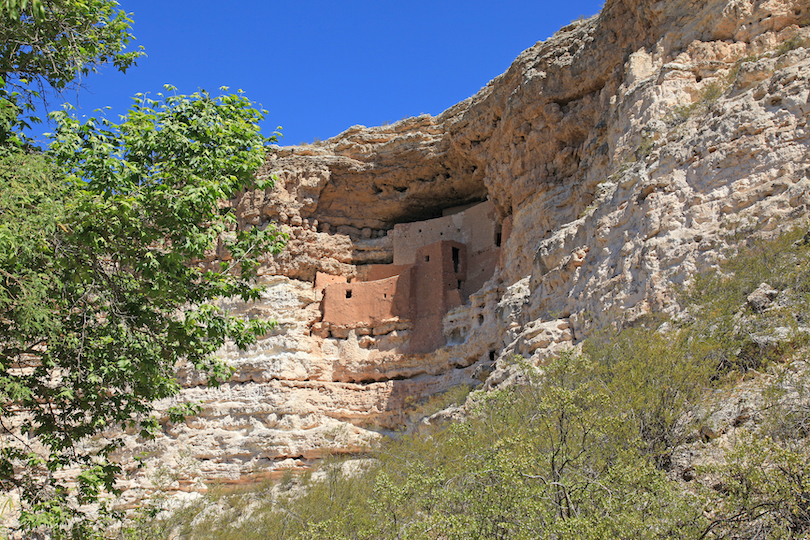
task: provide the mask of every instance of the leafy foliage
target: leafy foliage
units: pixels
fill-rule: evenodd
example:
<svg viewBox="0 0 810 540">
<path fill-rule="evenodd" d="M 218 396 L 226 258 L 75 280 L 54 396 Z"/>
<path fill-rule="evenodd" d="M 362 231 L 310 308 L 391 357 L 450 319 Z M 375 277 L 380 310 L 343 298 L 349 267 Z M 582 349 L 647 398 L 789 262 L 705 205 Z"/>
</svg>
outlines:
<svg viewBox="0 0 810 540">
<path fill-rule="evenodd" d="M 151 402 L 178 392 L 173 370 L 180 360 L 208 373 L 213 384 L 230 376 L 229 368 L 211 356 L 229 338 L 242 348 L 270 329 L 267 321 L 237 319 L 215 305 L 217 298 L 238 296 L 247 301 L 258 298 L 259 290 L 252 284 L 257 254 L 280 251 L 284 238 L 274 228 L 238 230 L 232 208 L 220 204 L 248 186 L 268 187 L 269 181 L 256 181 L 252 174 L 264 161 L 264 143 L 257 124 L 263 115 L 242 95 L 210 96 L 202 92 L 191 96 L 167 95 L 156 101 L 139 96 L 129 115 L 119 124 L 93 119 L 83 124 L 63 112 L 52 114 L 58 125 L 50 151 L 45 155 L 12 155 L 0 161 L 0 333 L 0 399 L 5 403 L 0 420 L 6 436 L 0 452 L 0 480 L 3 490 L 18 489 L 24 502 L 22 522 L 27 528 L 48 527 L 57 538 L 82 525 L 78 506 L 98 501 L 103 492 L 114 492 L 119 467 L 108 459 L 121 442 L 116 438 L 96 438 L 108 428 L 118 426 L 149 437 L 159 425 Z M 78 490 L 69 494 L 52 474 L 64 467 L 82 466 Z M 201 263 L 220 240 L 225 243 L 233 259 L 212 266 Z M 190 410 L 174 410 L 177 419 Z"/>
<path fill-rule="evenodd" d="M 690 333 L 714 344 L 716 361 L 722 369 L 744 369 L 758 368 L 770 361 L 778 359 L 806 343 L 807 337 L 796 330 L 806 324 L 806 314 L 810 308 L 810 266 L 806 263 L 810 250 L 810 243 L 801 229 L 794 229 L 771 239 L 749 235 L 734 251 L 728 252 L 719 272 L 697 275 L 692 285 L 682 296 L 692 316 L 688 324 Z M 747 302 L 747 297 L 762 284 L 766 283 L 780 293 L 775 303 L 763 313 L 756 313 Z M 774 336 L 781 332 L 785 337 L 779 347 L 767 347 L 762 345 L 767 340 L 753 338 Z"/>
<path fill-rule="evenodd" d="M 669 126 L 675 126 L 687 121 L 691 116 L 699 116 L 705 114 L 709 109 L 723 94 L 726 90 L 726 84 L 718 82 L 712 82 L 704 87 L 693 102 L 683 105 L 675 107 L 666 119 Z"/>
<path fill-rule="evenodd" d="M 117 3 L 111 0 L 1 0 L 0 5 L 0 148 L 8 144 L 23 145 L 26 140 L 22 130 L 41 120 L 32 113 L 35 103 L 43 99 L 47 92 L 60 92 L 80 83 L 82 78 L 109 63 L 124 73 L 143 53 L 139 51 L 126 51 L 126 47 L 133 38 L 130 32 L 132 21 L 127 13 L 116 9 Z"/>
<path fill-rule="evenodd" d="M 775 53 L 777 56 L 786 54 L 787 53 L 805 45 L 805 41 L 800 33 L 796 33 L 783 42 L 776 48 Z"/>
<path fill-rule="evenodd" d="M 0 4 L 0 13 L 6 14 L 13 19 L 19 19 L 21 16 L 29 6 L 28 0 L 3 0 Z M 45 19 L 45 10 L 41 0 L 32 0 L 30 6 L 31 14 L 37 21 Z"/>
<path fill-rule="evenodd" d="M 131 67 L 142 53 L 124 51 L 133 37 L 129 32 L 132 21 L 125 12 L 116 10 L 117 3 L 111 0 L 43 0 L 28 2 L 24 0 L 5 0 L 0 15 L 2 22 L 0 34 L 0 76 L 8 89 L 26 90 L 30 85 L 50 87 L 59 92 L 81 77 L 97 71 L 100 66 L 110 63 L 122 72 Z"/>
<path fill-rule="evenodd" d="M 805 230 L 797 227 L 770 238 L 749 235 L 721 266 L 722 273 L 698 276 L 687 297 L 694 319 L 690 324 L 693 333 L 714 340 L 718 347 L 717 358 L 723 370 L 769 370 L 773 379 L 761 425 L 755 430 L 742 432 L 723 462 L 704 470 L 716 479 L 712 492 L 712 520 L 701 538 L 804 538 L 810 531 L 810 449 L 808 443 L 810 416 L 807 395 L 808 388 L 806 314 L 810 305 L 810 244 Z M 762 283 L 766 283 L 779 292 L 767 310 L 755 311 L 745 300 Z M 762 345 L 773 342 L 779 335 L 778 345 Z M 785 360 L 799 364 L 780 365 Z"/>
<path fill-rule="evenodd" d="M 22 503 L 20 522 L 24 529 L 47 531 L 51 537 L 94 538 L 102 533 L 84 518 L 83 506 L 101 503 L 100 516 L 105 517 L 104 494 L 113 493 L 120 468 L 109 459 L 121 441 L 103 436 L 108 428 L 131 429 L 148 438 L 160 424 L 153 414 L 152 401 L 176 394 L 175 364 L 181 360 L 207 372 L 211 383 L 228 378 L 230 370 L 211 356 L 228 338 L 242 348 L 267 330 L 272 323 L 237 319 L 215 306 L 222 297 L 256 298 L 260 292 L 251 283 L 259 253 L 280 250 L 284 239 L 274 228 L 238 230 L 231 209 L 221 203 L 247 187 L 270 185 L 253 179 L 253 172 L 263 163 L 265 141 L 256 126 L 263 114 L 241 95 L 160 95 L 157 101 L 139 95 L 129 114 L 118 125 L 103 119 L 80 123 L 64 111 L 52 114 L 58 126 L 49 152 L 39 155 L 23 132 L 40 120 L 33 111 L 46 95 L 80 85 L 84 77 L 109 63 L 124 73 L 144 53 L 127 51 L 132 21 L 112 0 L 1 0 L 0 5 L 0 336 L 0 404 L 0 492 L 17 491 Z M 233 257 L 219 266 L 202 264 L 219 242 Z M 75 489 L 68 489 L 59 475 L 63 469 L 79 467 Z M 191 404 L 169 410 L 169 421 L 177 421 L 196 410 Z"/>
<path fill-rule="evenodd" d="M 624 413 L 624 425 L 633 436 L 639 437 L 639 449 L 660 468 L 667 468 L 671 450 L 688 438 L 689 431 L 684 419 L 696 408 L 705 392 L 712 386 L 712 378 L 717 374 L 713 343 L 702 340 L 695 340 L 689 331 L 673 329 L 665 334 L 652 329 L 640 327 L 599 335 L 586 342 L 583 350 L 598 366 L 595 375 L 608 392 L 611 405 Z"/>
<path fill-rule="evenodd" d="M 805 538 L 810 531 L 810 454 L 806 440 L 783 445 L 770 438 L 746 434 L 732 449 L 723 464 L 709 469 L 720 477 L 716 488 L 724 495 L 719 498 L 713 520 L 700 538 L 757 538 L 784 539 Z"/>
</svg>

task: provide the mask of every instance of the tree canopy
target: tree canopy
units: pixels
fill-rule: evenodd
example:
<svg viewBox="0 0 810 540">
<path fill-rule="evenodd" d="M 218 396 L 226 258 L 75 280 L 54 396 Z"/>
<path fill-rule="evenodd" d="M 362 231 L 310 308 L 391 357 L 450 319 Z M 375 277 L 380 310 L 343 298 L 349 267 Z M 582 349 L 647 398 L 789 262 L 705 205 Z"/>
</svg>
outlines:
<svg viewBox="0 0 810 540">
<path fill-rule="evenodd" d="M 21 501 L 21 529 L 46 531 L 54 538 L 90 538 L 95 534 L 82 511 L 82 505 L 101 502 L 103 493 L 114 493 L 119 466 L 109 458 L 122 442 L 109 428 L 128 429 L 150 438 L 158 425 L 152 402 L 179 392 L 174 369 L 182 360 L 207 373 L 212 384 L 230 377 L 229 369 L 212 355 L 229 339 L 243 348 L 270 329 L 272 322 L 236 318 L 216 305 L 220 298 L 257 299 L 261 290 L 254 285 L 257 255 L 281 250 L 285 238 L 274 227 L 239 229 L 229 200 L 242 189 L 270 187 L 272 179 L 257 180 L 253 174 L 264 161 L 267 139 L 260 134 L 258 124 L 265 114 L 240 93 L 212 96 L 203 91 L 185 97 L 169 87 L 154 99 L 138 94 L 128 114 L 117 124 L 103 118 L 80 122 L 65 111 L 50 113 L 56 127 L 49 149 L 39 153 L 24 143 L 22 109 L 35 99 L 43 86 L 59 91 L 106 62 L 125 70 L 139 54 L 125 52 L 131 20 L 109 0 L 4 1 L 0 7 L 0 215 L 0 492 L 16 491 Z M 211 255 L 219 242 L 232 254 L 228 262 L 213 261 Z M 81 471 L 71 489 L 58 473 L 66 467 Z M 192 404 L 170 410 L 174 421 L 195 410 Z"/>
<path fill-rule="evenodd" d="M 109 64 L 123 72 L 134 65 L 143 52 L 126 50 L 133 36 L 130 32 L 132 20 L 129 14 L 117 9 L 117 3 L 111 0 L 0 0 L 0 145 L 10 140 L 22 145 L 24 130 L 40 120 L 33 113 L 35 103 L 41 102 L 50 93 L 58 93 L 81 84 L 84 77 Z"/>
</svg>

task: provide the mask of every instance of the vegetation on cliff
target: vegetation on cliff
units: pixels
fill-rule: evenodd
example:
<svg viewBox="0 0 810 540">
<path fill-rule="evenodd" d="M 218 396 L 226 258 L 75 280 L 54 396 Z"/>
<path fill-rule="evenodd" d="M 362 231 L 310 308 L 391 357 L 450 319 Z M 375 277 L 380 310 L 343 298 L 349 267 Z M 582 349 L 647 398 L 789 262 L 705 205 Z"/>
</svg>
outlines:
<svg viewBox="0 0 810 540">
<path fill-rule="evenodd" d="M 283 478 L 282 484 L 235 494 L 214 486 L 208 497 L 166 515 L 158 502 L 131 525 L 131 538 L 243 539 L 264 538 L 382 539 L 387 538 L 801 538 L 810 531 L 808 424 L 805 315 L 810 287 L 810 247 L 799 230 L 768 240 L 752 236 L 721 264 L 720 271 L 700 275 L 681 296 L 687 316 L 675 321 L 652 317 L 633 327 L 589 338 L 581 352 L 570 352 L 538 369 L 524 364 L 525 384 L 473 396 L 468 421 L 422 430 L 376 446 L 359 462 L 325 462 L 317 473 Z M 764 400 L 761 410 L 739 413 L 723 436 L 710 426 L 716 403 L 744 382 L 752 383 Z M 680 468 L 673 462 L 684 450 L 709 456 L 694 467 Z M 773 288 L 766 306 L 759 302 L 755 293 L 764 281 Z"/>
</svg>

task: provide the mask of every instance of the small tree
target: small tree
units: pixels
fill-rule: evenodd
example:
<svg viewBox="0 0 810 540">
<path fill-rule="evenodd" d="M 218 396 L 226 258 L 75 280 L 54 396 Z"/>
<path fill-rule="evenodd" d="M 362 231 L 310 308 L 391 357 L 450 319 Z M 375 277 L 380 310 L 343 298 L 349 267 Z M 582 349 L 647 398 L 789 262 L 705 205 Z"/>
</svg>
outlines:
<svg viewBox="0 0 810 540">
<path fill-rule="evenodd" d="M 121 124 L 92 119 L 82 124 L 63 111 L 52 115 L 58 126 L 49 152 L 43 156 L 9 155 L 0 164 L 0 391 L 2 438 L 0 442 L 0 491 L 18 490 L 23 503 L 21 524 L 26 530 L 44 526 L 55 537 L 91 537 L 91 529 L 83 520 L 80 505 L 97 502 L 105 491 L 114 493 L 119 466 L 108 458 L 121 445 L 121 437 L 97 438 L 110 427 L 132 429 L 149 438 L 158 425 L 152 402 L 180 391 L 174 373 L 176 362 L 185 361 L 208 373 L 212 383 L 228 378 L 231 372 L 211 355 L 230 338 L 243 348 L 269 329 L 269 322 L 236 318 L 214 305 L 218 298 L 239 296 L 246 301 L 258 298 L 259 290 L 252 283 L 259 253 L 280 251 L 284 238 L 273 227 L 237 230 L 232 207 L 221 204 L 243 188 L 269 186 L 270 180 L 256 180 L 253 173 L 264 162 L 266 141 L 259 133 L 258 123 L 263 116 L 243 95 L 210 96 L 203 92 L 191 96 L 169 95 L 152 100 L 140 95 Z M 78 488 L 71 494 L 54 472 L 79 466 Z M 218 242 L 225 242 L 233 258 L 227 262 L 202 264 Z M 172 409 L 171 418 L 177 421 L 193 407 Z"/>
</svg>

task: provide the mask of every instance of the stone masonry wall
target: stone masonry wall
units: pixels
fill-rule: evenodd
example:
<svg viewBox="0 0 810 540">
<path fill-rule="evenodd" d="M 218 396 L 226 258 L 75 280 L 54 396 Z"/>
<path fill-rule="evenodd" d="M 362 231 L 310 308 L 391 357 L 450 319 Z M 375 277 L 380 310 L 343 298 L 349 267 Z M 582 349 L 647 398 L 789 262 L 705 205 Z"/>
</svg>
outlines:
<svg viewBox="0 0 810 540">
<path fill-rule="evenodd" d="M 417 250 L 422 247 L 440 241 L 449 240 L 465 244 L 470 253 L 476 254 L 496 248 L 497 224 L 497 217 L 494 205 L 490 202 L 484 202 L 470 207 L 457 213 L 430 220 L 410 223 L 403 223 L 395 225 L 393 229 L 394 264 L 413 264 Z"/>
</svg>

